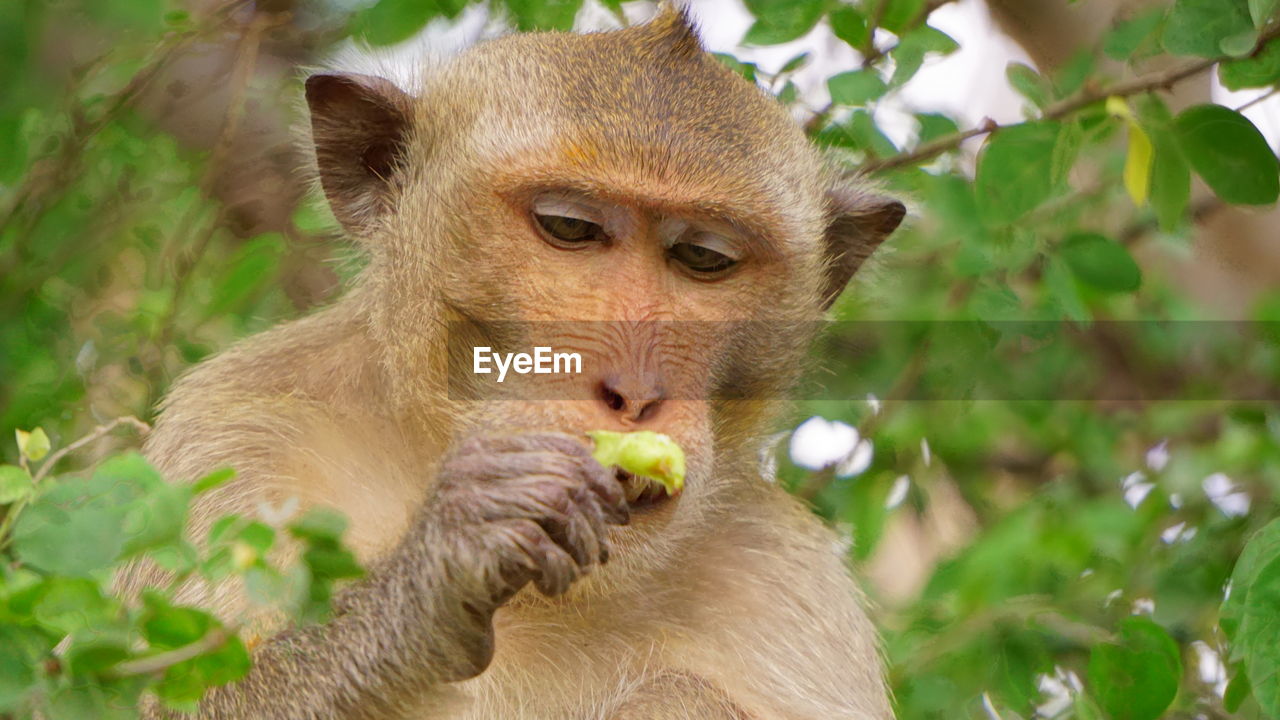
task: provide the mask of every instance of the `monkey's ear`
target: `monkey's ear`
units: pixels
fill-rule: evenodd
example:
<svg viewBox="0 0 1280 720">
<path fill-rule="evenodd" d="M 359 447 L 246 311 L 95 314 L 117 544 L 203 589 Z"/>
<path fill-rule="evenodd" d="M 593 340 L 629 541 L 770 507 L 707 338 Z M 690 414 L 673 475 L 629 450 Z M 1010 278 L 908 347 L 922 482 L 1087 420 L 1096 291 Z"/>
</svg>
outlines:
<svg viewBox="0 0 1280 720">
<path fill-rule="evenodd" d="M 310 110 L 312 130 L 321 185 L 335 216 L 350 233 L 357 235 L 389 205 L 391 187 L 403 158 L 403 147 L 410 125 L 411 97 L 388 80 L 373 76 L 354 74 L 316 74 L 305 80 L 305 95 Z"/>
<path fill-rule="evenodd" d="M 898 226 L 906 215 L 906 208 L 901 202 L 856 188 L 838 186 L 828 192 L 830 218 L 825 238 L 825 251 L 827 258 L 827 270 L 822 295 L 822 309 L 827 309 L 834 303 L 858 268 Z"/>
</svg>

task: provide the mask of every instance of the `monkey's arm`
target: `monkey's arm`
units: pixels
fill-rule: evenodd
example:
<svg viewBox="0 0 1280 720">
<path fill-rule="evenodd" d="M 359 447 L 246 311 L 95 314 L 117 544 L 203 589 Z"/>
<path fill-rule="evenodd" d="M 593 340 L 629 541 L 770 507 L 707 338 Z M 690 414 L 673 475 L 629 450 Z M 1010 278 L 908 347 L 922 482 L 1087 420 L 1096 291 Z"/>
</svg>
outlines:
<svg viewBox="0 0 1280 720">
<path fill-rule="evenodd" d="M 596 463 L 583 443 L 565 434 L 493 435 L 464 442 L 441 461 L 434 486 L 399 542 L 362 580 L 337 595 L 334 617 L 324 625 L 291 628 L 269 638 L 255 651 L 252 671 L 237 684 L 212 690 L 201 703 L 198 717 L 207 720 L 317 720 L 385 717 L 394 709 L 444 696 L 442 685 L 475 676 L 487 667 L 493 655 L 493 612 L 530 582 L 546 595 L 560 594 L 593 565 L 607 559 L 606 524 L 627 522 L 626 498 L 613 475 Z M 229 495 L 241 506 L 252 506 L 253 486 L 264 484 L 264 474 L 239 477 L 240 488 L 220 488 L 223 497 L 204 501 L 225 509 Z M 150 709 L 149 718 L 165 717 L 159 710 Z M 139 578 L 124 581 L 137 589 Z"/>
<path fill-rule="evenodd" d="M 490 615 L 466 603 L 469 588 L 448 586 L 445 579 L 458 575 L 447 567 L 445 546 L 451 541 L 430 530 L 400 545 L 391 557 L 372 569 L 365 580 L 342 591 L 335 600 L 334 615 L 327 624 L 292 628 L 270 638 L 254 651 L 253 667 L 248 676 L 236 684 L 212 689 L 201 703 L 198 718 L 210 720 L 237 719 L 283 720 L 287 718 L 356 718 L 384 716 L 412 695 L 420 700 L 436 684 L 472 677 L 484 669 L 491 655 Z M 165 717 L 154 709 L 149 717 Z"/>
</svg>

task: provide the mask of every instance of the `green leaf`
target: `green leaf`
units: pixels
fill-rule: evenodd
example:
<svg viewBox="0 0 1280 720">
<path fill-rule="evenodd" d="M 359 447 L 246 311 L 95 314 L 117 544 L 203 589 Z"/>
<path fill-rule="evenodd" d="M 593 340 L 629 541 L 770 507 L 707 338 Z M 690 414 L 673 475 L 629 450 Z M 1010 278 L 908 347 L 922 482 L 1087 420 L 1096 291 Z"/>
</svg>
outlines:
<svg viewBox="0 0 1280 720">
<path fill-rule="evenodd" d="M 1224 693 L 1223 704 L 1224 709 L 1231 713 L 1236 712 L 1240 706 L 1250 695 L 1252 690 L 1247 673 L 1243 668 L 1238 668 L 1234 673 Z"/>
<path fill-rule="evenodd" d="M 1176 133 L 1173 116 L 1161 100 L 1153 94 L 1146 94 L 1135 99 L 1133 104 L 1138 121 L 1146 132 L 1152 144 L 1154 156 L 1151 167 L 1150 200 L 1161 229 L 1169 232 L 1180 225 L 1189 204 L 1191 183 L 1190 168 L 1182 152 Z"/>
<path fill-rule="evenodd" d="M 221 486 L 235 477 L 236 473 L 234 469 L 229 467 L 213 471 L 196 482 L 192 486 L 192 493 L 198 495 Z"/>
<path fill-rule="evenodd" d="M 39 687 L 35 671 L 38 661 L 51 649 L 52 643 L 46 642 L 44 637 L 34 629 L 0 623 L 0 712 L 15 710 L 27 695 Z"/>
<path fill-rule="evenodd" d="M 1226 62 L 1219 64 L 1219 78 L 1225 88 L 1232 90 L 1257 87 L 1268 87 L 1280 82 L 1280 37 L 1270 41 L 1254 56 Z"/>
<path fill-rule="evenodd" d="M 1247 0 L 1251 18 L 1256 28 L 1261 29 L 1267 24 L 1280 6 L 1280 0 Z"/>
<path fill-rule="evenodd" d="M 1037 207 L 1050 197 L 1065 176 L 1061 161 L 1056 157 L 1063 134 L 1063 125 L 1051 122 L 1034 122 L 1012 126 L 1001 130 L 989 137 L 978 157 L 976 184 L 980 207 L 987 222 L 998 225 L 1012 223 Z"/>
<path fill-rule="evenodd" d="M 1237 58 L 1244 57 L 1251 54 L 1256 46 L 1260 35 L 1254 27 L 1249 29 L 1225 38 L 1220 42 L 1220 47 L 1225 55 Z"/>
<path fill-rule="evenodd" d="M 346 549 L 330 547 L 315 547 L 306 551 L 302 557 L 310 570 L 313 579 L 329 581 L 363 576 L 363 569 L 352 553 Z"/>
<path fill-rule="evenodd" d="M 1108 715 L 1115 720 L 1155 720 L 1170 704 L 1176 695 L 1181 674 L 1181 663 L 1177 645 L 1164 629 L 1145 617 L 1134 616 L 1120 622 L 1120 644 L 1103 643 L 1093 647 L 1088 666 L 1088 676 L 1092 692 Z"/>
<path fill-rule="evenodd" d="M 1094 54 L 1087 49 L 1083 48 L 1077 52 L 1053 74 L 1054 85 L 1058 90 L 1060 96 L 1069 96 L 1079 91 L 1093 74 L 1096 63 Z"/>
<path fill-rule="evenodd" d="M 313 542 L 339 542 L 347 526 L 347 520 L 345 516 L 334 510 L 323 507 L 314 507 L 309 509 L 299 518 L 289 525 L 289 531 L 294 537 Z"/>
<path fill-rule="evenodd" d="M 925 0 L 884 0 L 885 6 L 880 22 L 880 26 L 896 34 L 901 35 L 910 28 L 911 23 L 917 19 L 925 8 Z"/>
<path fill-rule="evenodd" d="M 1079 288 L 1065 262 L 1059 257 L 1049 256 L 1045 269 L 1044 286 L 1050 301 L 1068 319 L 1081 323 L 1087 323 L 1091 318 L 1091 314 L 1080 296 Z"/>
<path fill-rule="evenodd" d="M 259 521 L 252 521 L 244 526 L 236 536 L 236 540 L 249 546 L 261 556 L 269 552 L 275 543 L 276 535 L 275 529 Z"/>
<path fill-rule="evenodd" d="M 1177 0 L 1169 15 L 1163 38 L 1165 50 L 1175 55 L 1190 55 L 1212 58 L 1224 55 L 1223 41 L 1254 29 L 1245 0 Z"/>
<path fill-rule="evenodd" d="M 375 46 L 399 43 L 415 35 L 432 19 L 439 16 L 454 17 L 465 7 L 466 0 L 381 0 L 377 3 L 358 12 L 352 19 L 352 34 Z"/>
<path fill-rule="evenodd" d="M 1251 537 L 1236 562 L 1232 573 L 1231 582 L 1232 591 L 1222 604 L 1219 616 L 1219 624 L 1230 641 L 1236 642 L 1245 614 L 1245 604 L 1250 588 L 1261 568 L 1280 557 L 1280 519 L 1272 521 Z"/>
<path fill-rule="evenodd" d="M 101 627 L 109 622 L 118 608 L 118 603 L 105 597 L 97 581 L 77 578 L 51 578 L 44 583 L 32 610 L 32 616 L 43 626 L 64 635 L 88 628 Z"/>
<path fill-rule="evenodd" d="M 822 17 L 826 8 L 826 3 L 822 0 L 746 0 L 746 5 L 755 17 L 756 21 L 743 39 L 743 44 L 754 45 L 773 45 L 792 41 L 808 33 Z"/>
<path fill-rule="evenodd" d="M 130 453 L 110 459 L 101 464 L 90 479 L 63 479 L 51 484 L 18 518 L 13 529 L 13 549 L 22 561 L 48 572 L 79 577 L 109 566 L 121 556 L 176 540 L 181 534 L 189 491 L 166 484 L 140 454 Z"/>
<path fill-rule="evenodd" d="M 817 134 L 816 139 L 821 145 L 831 145 L 864 152 L 877 157 L 887 157 L 899 152 L 891 141 L 876 125 L 870 114 L 863 110 L 855 110 L 845 122 L 829 125 Z"/>
<path fill-rule="evenodd" d="M 832 30 L 837 37 L 855 49 L 861 51 L 866 47 L 870 39 L 865 16 L 855 7 L 843 4 L 829 14 L 829 21 Z"/>
<path fill-rule="evenodd" d="M 807 64 L 812 59 L 812 54 L 808 52 L 802 52 L 788 61 L 779 69 L 778 74 L 784 74 L 793 73 Z"/>
<path fill-rule="evenodd" d="M 1092 233 L 1078 233 L 1068 238 L 1060 248 L 1060 253 L 1075 276 L 1088 285 L 1107 292 L 1131 292 L 1137 290 L 1141 283 L 1141 271 L 1126 248 L 1104 236 Z"/>
<path fill-rule="evenodd" d="M 218 626 L 217 621 L 208 613 L 194 608 L 173 606 L 161 593 L 150 591 L 143 594 L 146 610 L 141 623 L 143 636 L 153 648 L 166 650 L 180 647 L 196 642 L 202 638 L 212 629 Z"/>
<path fill-rule="evenodd" d="M 1024 64 L 1016 62 L 1010 62 L 1006 68 L 1006 77 L 1011 86 L 1035 106 L 1042 109 L 1048 105 L 1052 99 L 1053 90 L 1049 82 L 1030 67 Z"/>
<path fill-rule="evenodd" d="M 1264 138 L 1251 121 L 1235 111 L 1218 105 L 1207 104 L 1188 108 L 1176 118 L 1175 125 L 1182 150 L 1195 170 L 1222 200 L 1235 204 L 1264 205 L 1274 203 L 1280 194 L 1280 165 Z"/>
<path fill-rule="evenodd" d="M 567 31 L 572 29 L 576 16 L 582 5 L 582 0 L 504 0 L 506 7 L 510 11 L 517 29 L 522 31 L 551 30 Z M 464 0 L 455 0 L 461 3 L 465 6 Z"/>
<path fill-rule="evenodd" d="M 96 500 L 95 488 L 89 482 L 64 480 L 34 502 L 18 517 L 13 530 L 13 551 L 22 562 L 48 572 L 71 576 L 82 576 L 110 566 L 122 553 L 126 537 L 123 526 L 123 509 Z"/>
<path fill-rule="evenodd" d="M 912 78 L 921 67 L 926 56 L 931 53 L 946 55 L 960 48 L 957 42 L 948 35 L 928 25 L 924 25 L 911 30 L 901 37 L 897 45 L 890 53 L 890 57 L 894 60 L 895 68 L 889 84 L 895 87 L 903 85 Z"/>
<path fill-rule="evenodd" d="M 30 474 L 20 467 L 11 465 L 0 465 L 0 505 L 9 504 L 29 497 L 35 488 Z"/>
<path fill-rule="evenodd" d="M 198 554 L 194 546 L 184 540 L 156 548 L 147 554 L 158 566 L 167 571 L 176 574 L 181 574 L 193 571 L 197 566 L 199 559 Z"/>
<path fill-rule="evenodd" d="M 165 672 L 162 680 L 155 688 L 157 695 L 170 704 L 182 707 L 199 700 L 207 688 L 226 684 L 240 679 L 249 671 L 251 664 L 250 657 L 241 640 L 232 636 L 219 648 L 190 660 L 169 667 Z"/>
<path fill-rule="evenodd" d="M 90 631 L 78 633 L 74 638 L 64 654 L 71 673 L 85 675 L 101 672 L 128 658 L 130 654 L 127 634 L 119 630 L 107 634 L 95 629 Z"/>
<path fill-rule="evenodd" d="M 1119 61 L 1129 60 L 1157 30 L 1165 15 L 1165 7 L 1156 7 L 1140 13 L 1129 19 L 1118 23 L 1105 37 L 1103 43 L 1103 51 L 1110 58 Z"/>
<path fill-rule="evenodd" d="M 1247 629 L 1247 635 L 1243 639 L 1244 646 L 1243 659 L 1253 691 L 1254 697 L 1265 712 L 1272 717 L 1280 716 L 1280 557 L 1275 557 L 1256 573 L 1245 600 L 1242 626 Z"/>
<path fill-rule="evenodd" d="M 255 294 L 275 280 L 275 275 L 285 251 L 283 238 L 276 232 L 252 239 L 240 247 L 228 266 L 214 282 L 214 291 L 202 310 L 206 318 L 220 317 L 240 308 Z"/>
<path fill-rule="evenodd" d="M 752 63 L 744 63 L 733 56 L 725 53 L 717 53 L 711 53 L 715 58 L 727 67 L 736 72 L 750 82 L 755 83 L 758 69 L 756 64 Z"/>
<path fill-rule="evenodd" d="M 922 113 L 915 116 L 919 125 L 918 141 L 922 144 L 936 139 L 954 134 L 959 131 L 957 123 L 952 119 L 944 115 L 932 113 Z"/>
<path fill-rule="evenodd" d="M 843 105 L 858 106 L 866 104 L 879 98 L 887 91 L 888 87 L 874 70 L 858 70 L 840 73 L 828 79 L 828 86 L 833 102 Z"/>
</svg>

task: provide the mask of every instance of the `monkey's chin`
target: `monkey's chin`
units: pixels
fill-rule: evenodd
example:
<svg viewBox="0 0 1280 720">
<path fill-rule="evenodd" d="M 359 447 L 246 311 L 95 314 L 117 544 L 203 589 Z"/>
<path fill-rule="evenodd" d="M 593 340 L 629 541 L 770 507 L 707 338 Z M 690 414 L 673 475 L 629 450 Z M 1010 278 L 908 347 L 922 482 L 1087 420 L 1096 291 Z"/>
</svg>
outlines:
<svg viewBox="0 0 1280 720">
<path fill-rule="evenodd" d="M 633 513 L 643 514 L 668 504 L 674 499 L 660 483 L 644 477 L 639 477 L 618 468 L 615 472 L 617 478 L 623 487 L 629 507 Z"/>
</svg>

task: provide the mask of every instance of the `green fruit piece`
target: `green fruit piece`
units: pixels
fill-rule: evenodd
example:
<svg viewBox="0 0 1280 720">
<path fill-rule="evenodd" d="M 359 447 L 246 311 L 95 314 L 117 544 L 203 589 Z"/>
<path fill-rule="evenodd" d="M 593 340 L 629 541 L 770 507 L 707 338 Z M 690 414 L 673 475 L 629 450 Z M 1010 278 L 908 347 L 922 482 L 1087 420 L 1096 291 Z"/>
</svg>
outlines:
<svg viewBox="0 0 1280 720">
<path fill-rule="evenodd" d="M 649 478 L 661 484 L 669 495 L 675 495 L 683 488 L 685 472 L 685 455 L 679 445 L 666 435 L 650 431 L 639 431 L 627 433 L 598 430 L 585 433 L 596 443 L 592 455 L 601 465 L 617 467 L 634 475 Z"/>
</svg>

